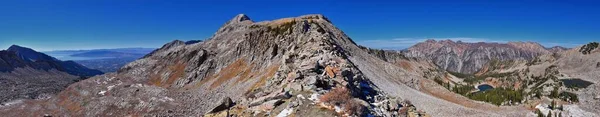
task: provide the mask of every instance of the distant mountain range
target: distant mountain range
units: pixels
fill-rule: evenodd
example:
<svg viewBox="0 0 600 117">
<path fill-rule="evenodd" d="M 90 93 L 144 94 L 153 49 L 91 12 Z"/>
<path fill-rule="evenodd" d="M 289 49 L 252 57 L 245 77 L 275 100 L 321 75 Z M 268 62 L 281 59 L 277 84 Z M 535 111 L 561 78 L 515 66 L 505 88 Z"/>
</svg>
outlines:
<svg viewBox="0 0 600 117">
<path fill-rule="evenodd" d="M 99 70 L 103 72 L 113 72 L 126 64 L 144 56 L 154 50 L 154 48 L 119 48 L 115 49 L 104 49 L 82 50 L 68 50 L 52 51 L 44 52 L 57 57 L 60 59 L 67 60 L 73 60 L 78 63 L 82 64 L 82 65 L 90 68 Z"/>
<path fill-rule="evenodd" d="M 2 61 L 0 61 L 0 70 L 3 72 L 9 72 L 17 68 L 29 67 L 34 69 L 41 70 L 49 70 L 54 69 L 74 75 L 78 76 L 87 77 L 102 74 L 102 72 L 97 70 L 87 68 L 83 66 L 72 61 L 62 61 L 55 58 L 29 48 L 23 47 L 17 45 L 13 45 L 4 51 L 1 51 Z"/>
<path fill-rule="evenodd" d="M 0 95 L 0 103 L 16 99 L 24 98 L 28 99 L 37 98 L 43 98 L 55 94 L 71 83 L 96 75 L 103 74 L 103 72 L 85 67 L 73 61 L 62 61 L 29 48 L 14 45 L 5 50 L 0 51 Z"/>
<path fill-rule="evenodd" d="M 476 43 L 455 42 L 451 40 L 443 40 L 439 41 L 433 40 L 428 40 L 424 42 L 418 43 L 404 51 L 403 54 L 409 57 L 417 57 L 430 59 L 441 68 L 452 72 L 469 73 L 474 73 L 481 69 L 489 60 L 514 60 L 518 59 L 527 60 L 531 60 L 539 55 L 564 51 L 568 49 L 566 48 L 558 46 L 550 48 L 546 48 L 538 43 L 532 42 L 519 42 L 497 43 L 486 43 L 482 42 Z"/>
<path fill-rule="evenodd" d="M 137 58 L 141 57 L 149 53 L 154 50 L 156 49 L 154 48 L 118 48 L 114 49 L 102 49 L 80 50 L 63 50 L 49 51 L 43 52 L 50 55 L 56 57 L 61 60 L 90 60 L 94 59 L 115 58 L 131 58 L 129 57 Z"/>
</svg>

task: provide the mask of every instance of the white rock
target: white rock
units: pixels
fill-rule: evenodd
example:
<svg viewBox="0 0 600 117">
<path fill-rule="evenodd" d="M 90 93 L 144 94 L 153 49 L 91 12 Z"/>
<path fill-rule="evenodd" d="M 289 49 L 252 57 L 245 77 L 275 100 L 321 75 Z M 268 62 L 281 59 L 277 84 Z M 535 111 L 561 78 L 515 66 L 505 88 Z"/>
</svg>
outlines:
<svg viewBox="0 0 600 117">
<path fill-rule="evenodd" d="M 297 95 L 298 98 L 303 99 L 307 99 L 302 95 L 301 94 Z"/>
<path fill-rule="evenodd" d="M 293 111 L 295 109 L 291 108 L 287 108 L 283 110 L 275 117 L 286 117 L 290 115 Z"/>
</svg>

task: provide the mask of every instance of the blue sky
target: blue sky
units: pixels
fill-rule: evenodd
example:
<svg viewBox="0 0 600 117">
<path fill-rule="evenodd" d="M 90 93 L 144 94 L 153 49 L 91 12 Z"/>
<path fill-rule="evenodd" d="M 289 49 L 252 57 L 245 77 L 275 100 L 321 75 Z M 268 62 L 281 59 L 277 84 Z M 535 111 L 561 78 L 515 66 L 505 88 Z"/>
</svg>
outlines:
<svg viewBox="0 0 600 117">
<path fill-rule="evenodd" d="M 147 0 L 2 0 L 0 4 L 0 48 L 6 48 L 14 43 L 43 51 L 54 50 L 134 47 L 158 47 L 174 39 L 189 40 L 208 38 L 225 22 L 240 13 L 246 14 L 255 21 L 261 21 L 310 14 L 323 14 L 359 44 L 377 48 L 401 49 L 426 39 L 443 39 L 462 40 L 468 42 L 484 41 L 495 42 L 520 41 L 532 41 L 539 42 L 545 46 L 553 46 L 557 45 L 572 47 L 592 41 L 600 41 L 600 3 L 579 1 L 562 2 L 548 1 L 492 1 L 370 1 L 298 0 L 276 1 L 253 1 L 211 0 L 207 1 L 193 0 L 173 0 L 169 1 Z"/>
</svg>

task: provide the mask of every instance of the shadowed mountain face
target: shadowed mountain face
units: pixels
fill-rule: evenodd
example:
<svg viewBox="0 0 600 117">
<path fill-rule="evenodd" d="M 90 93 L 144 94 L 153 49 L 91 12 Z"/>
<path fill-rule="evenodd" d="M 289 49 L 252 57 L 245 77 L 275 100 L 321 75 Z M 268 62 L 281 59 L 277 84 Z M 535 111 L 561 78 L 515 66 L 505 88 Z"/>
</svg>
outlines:
<svg viewBox="0 0 600 117">
<path fill-rule="evenodd" d="M 548 50 L 539 44 L 534 42 L 520 42 L 498 43 L 483 43 L 485 42 L 473 43 L 456 42 L 449 40 L 436 41 L 434 40 L 427 40 L 427 41 L 419 43 L 409 48 L 402 53 L 409 57 L 417 57 L 429 59 L 431 60 L 441 68 L 454 72 L 465 73 L 475 73 L 491 60 L 498 60 L 502 61 L 509 60 L 531 60 L 537 56 L 544 54 L 565 50 L 560 47 L 555 47 Z"/>
<path fill-rule="evenodd" d="M 70 84 L 83 78 L 90 77 L 96 75 L 103 74 L 100 71 L 87 68 L 79 64 L 72 61 L 61 61 L 42 53 L 33 50 L 33 49 L 12 45 L 9 49 L 0 51 L 0 95 L 0 103 L 16 99 L 28 99 L 47 98 L 62 90 Z"/>
<path fill-rule="evenodd" d="M 87 68 L 83 66 L 72 61 L 61 61 L 53 57 L 47 55 L 43 53 L 38 52 L 32 49 L 15 45 L 12 45 L 8 50 L 4 51 L 2 65 L 3 69 L 7 69 L 3 72 L 10 72 L 10 70 L 14 70 L 16 68 L 25 67 L 29 67 L 34 69 L 45 70 L 49 70 L 54 69 L 74 75 L 84 77 L 88 77 L 101 74 L 103 73 L 99 71 Z"/>
</svg>

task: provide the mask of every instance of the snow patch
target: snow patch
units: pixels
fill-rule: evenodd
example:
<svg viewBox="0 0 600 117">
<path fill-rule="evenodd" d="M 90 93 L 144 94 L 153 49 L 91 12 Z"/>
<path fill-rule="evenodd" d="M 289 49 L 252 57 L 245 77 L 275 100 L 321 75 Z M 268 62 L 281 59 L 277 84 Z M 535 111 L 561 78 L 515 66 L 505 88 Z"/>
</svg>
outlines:
<svg viewBox="0 0 600 117">
<path fill-rule="evenodd" d="M 101 91 L 97 94 L 104 95 L 106 95 L 104 94 L 108 91 Z"/>
</svg>

